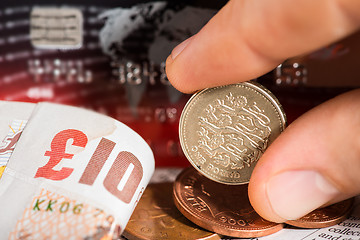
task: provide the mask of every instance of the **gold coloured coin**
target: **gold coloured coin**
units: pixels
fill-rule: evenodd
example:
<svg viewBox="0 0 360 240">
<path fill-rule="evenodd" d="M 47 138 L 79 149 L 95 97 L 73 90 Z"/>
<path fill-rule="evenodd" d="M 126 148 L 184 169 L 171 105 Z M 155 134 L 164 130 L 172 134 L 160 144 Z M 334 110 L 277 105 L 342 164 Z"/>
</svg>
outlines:
<svg viewBox="0 0 360 240">
<path fill-rule="evenodd" d="M 273 94 L 258 83 L 251 82 L 242 83 L 205 89 L 193 95 L 185 106 L 180 119 L 179 129 L 180 143 L 186 157 L 195 168 L 204 175 L 214 181 L 226 184 L 241 184 L 248 183 L 254 167 L 258 160 L 265 150 L 285 128 L 286 124 L 286 117 L 280 104 Z"/>
<path fill-rule="evenodd" d="M 174 203 L 172 195 L 173 183 L 168 182 L 166 183 L 162 183 L 150 184 L 146 189 L 134 211 L 123 233 L 123 236 L 130 240 L 174 239 L 195 240 L 217 240 L 221 239 L 219 235 L 208 231 L 197 226 L 191 222 L 179 212 Z"/>
</svg>

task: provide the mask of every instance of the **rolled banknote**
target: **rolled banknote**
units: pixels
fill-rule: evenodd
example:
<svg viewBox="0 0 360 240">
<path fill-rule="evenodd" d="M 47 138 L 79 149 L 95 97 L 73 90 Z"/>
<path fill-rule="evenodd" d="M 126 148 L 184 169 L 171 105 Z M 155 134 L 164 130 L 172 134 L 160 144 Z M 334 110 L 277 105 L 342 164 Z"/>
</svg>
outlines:
<svg viewBox="0 0 360 240">
<path fill-rule="evenodd" d="M 154 159 L 151 149 L 141 137 L 127 126 L 111 118 L 84 109 L 48 103 L 40 103 L 34 106 L 28 119 L 17 119 L 27 121 L 12 153 L 0 181 L 0 204 L 1 208 L 0 231 L 6 239 L 108 239 L 117 238 L 122 232 L 154 171 Z M 13 118 L 26 118 L 26 114 Z M 6 117 L 11 120 L 11 115 Z"/>
<path fill-rule="evenodd" d="M 0 178 L 10 157 L 23 130 L 36 104 L 29 103 L 0 101 Z"/>
</svg>

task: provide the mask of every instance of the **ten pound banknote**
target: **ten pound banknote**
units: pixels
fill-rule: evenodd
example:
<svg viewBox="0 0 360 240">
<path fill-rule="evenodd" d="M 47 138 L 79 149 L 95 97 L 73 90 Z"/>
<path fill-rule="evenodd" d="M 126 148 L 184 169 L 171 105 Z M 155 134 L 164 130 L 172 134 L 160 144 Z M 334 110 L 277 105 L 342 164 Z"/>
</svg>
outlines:
<svg viewBox="0 0 360 240">
<path fill-rule="evenodd" d="M 127 126 L 111 118 L 83 109 L 47 103 L 32 104 L 9 102 L 0 102 L 0 137 L 4 140 L 0 146 L 0 173 L 3 172 L 0 181 L 0 201 L 1 211 L 0 225 L 1 239 L 110 239 L 117 238 L 122 232 L 154 171 L 154 159 L 152 151 L 143 139 Z"/>
</svg>

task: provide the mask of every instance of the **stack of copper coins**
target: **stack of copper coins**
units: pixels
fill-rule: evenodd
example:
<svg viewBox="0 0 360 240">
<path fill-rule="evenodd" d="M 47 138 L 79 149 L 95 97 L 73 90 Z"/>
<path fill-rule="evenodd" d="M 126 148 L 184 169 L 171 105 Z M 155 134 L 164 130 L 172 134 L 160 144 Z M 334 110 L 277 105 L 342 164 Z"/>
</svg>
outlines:
<svg viewBox="0 0 360 240">
<path fill-rule="evenodd" d="M 124 234 L 128 239 L 218 239 L 222 236 L 241 238 L 254 238 L 269 235 L 282 229 L 284 224 L 269 222 L 257 214 L 249 202 L 247 185 L 255 165 L 266 149 L 286 127 L 286 117 L 280 104 L 273 94 L 256 82 L 247 82 L 203 90 L 193 95 L 185 106 L 181 116 L 179 130 L 181 146 L 187 158 L 193 166 L 180 173 L 171 188 L 168 184 L 156 186 L 152 185 L 146 190 L 135 211 Z M 324 208 L 316 210 L 300 219 L 286 222 L 290 225 L 305 228 L 317 228 L 331 226 L 345 219 L 350 212 L 353 201 L 349 200 Z"/>
</svg>

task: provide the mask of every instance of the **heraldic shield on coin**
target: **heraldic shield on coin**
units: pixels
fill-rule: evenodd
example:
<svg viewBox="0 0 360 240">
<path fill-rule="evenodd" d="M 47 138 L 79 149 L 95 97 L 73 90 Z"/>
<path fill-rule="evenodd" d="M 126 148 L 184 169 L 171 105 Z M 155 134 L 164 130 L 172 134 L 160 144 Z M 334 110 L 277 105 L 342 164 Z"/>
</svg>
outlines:
<svg viewBox="0 0 360 240">
<path fill-rule="evenodd" d="M 186 156 L 192 165 L 205 176 L 215 181 L 226 184 L 243 184 L 248 183 L 254 167 L 265 150 L 286 127 L 286 116 L 280 104 L 274 95 L 261 85 L 255 82 L 245 82 L 236 84 L 205 89 L 193 95 L 185 106 L 180 119 L 179 132 L 180 140 L 182 148 Z"/>
</svg>

